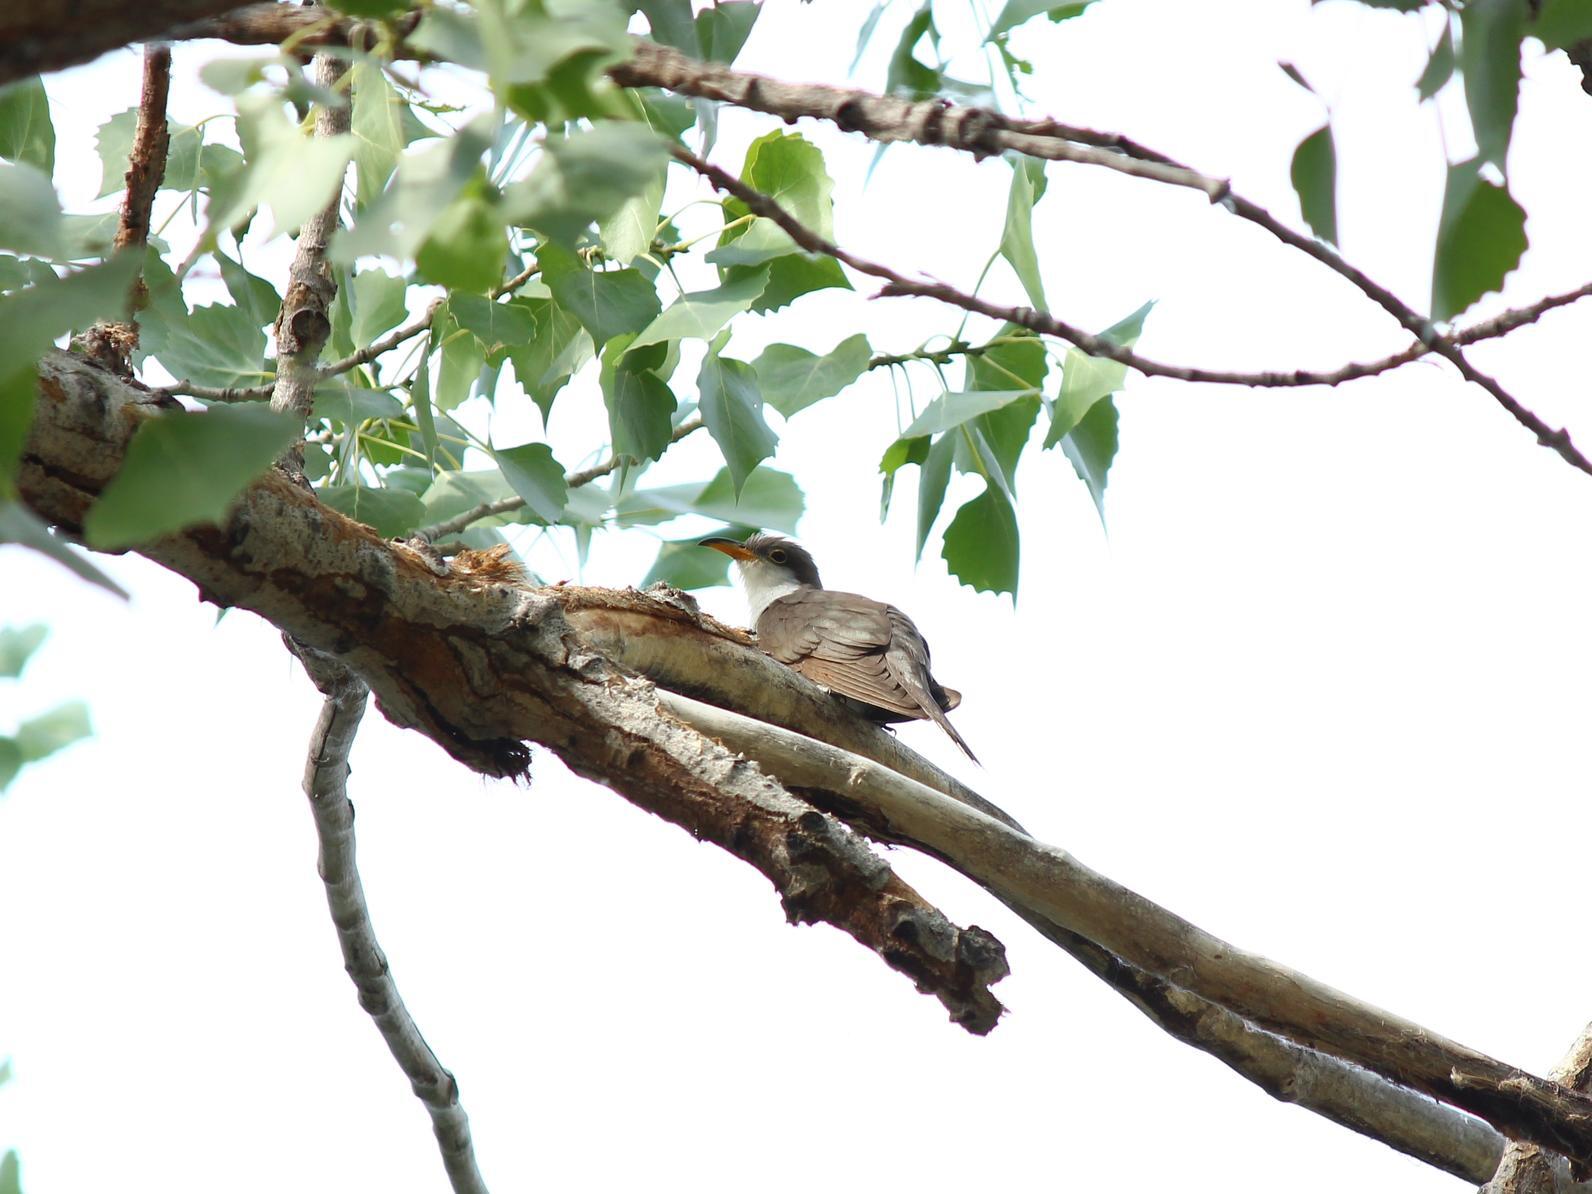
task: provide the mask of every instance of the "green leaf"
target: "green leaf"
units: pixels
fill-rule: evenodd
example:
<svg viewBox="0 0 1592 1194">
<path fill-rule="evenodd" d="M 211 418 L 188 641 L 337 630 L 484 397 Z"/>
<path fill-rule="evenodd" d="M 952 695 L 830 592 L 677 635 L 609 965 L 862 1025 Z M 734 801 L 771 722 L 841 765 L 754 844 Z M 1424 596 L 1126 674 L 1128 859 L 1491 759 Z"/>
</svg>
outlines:
<svg viewBox="0 0 1592 1194">
<path fill-rule="evenodd" d="M 93 583 L 126 600 L 129 594 L 64 541 L 52 535 L 44 523 L 17 501 L 0 500 L 0 545 L 12 543 L 35 550 L 67 568 L 81 579 Z"/>
<path fill-rule="evenodd" d="M 1064 442 L 1066 436 L 1082 423 L 1094 406 L 1123 387 L 1127 367 L 1111 359 L 1092 357 L 1073 347 L 1068 352 L 1064 363 L 1061 391 L 1055 403 L 1051 424 L 1043 444 L 1045 450 Z M 1120 347 L 1131 348 L 1136 344 L 1147 316 L 1153 308 L 1153 302 L 1148 302 L 1126 317 L 1102 332 L 1101 336 Z"/>
<path fill-rule="evenodd" d="M 751 364 L 710 353 L 704 361 L 698 379 L 700 410 L 709 431 L 723 453 L 737 494 L 758 464 L 773 454 L 779 438 L 766 424 L 763 414 L 763 400 L 757 384 L 757 375 Z"/>
<path fill-rule="evenodd" d="M 44 85 L 39 77 L 18 81 L 0 89 L 0 158 L 33 165 L 47 177 L 53 176 L 55 149 L 55 136 Z"/>
<path fill-rule="evenodd" d="M 536 442 L 509 448 L 494 449 L 495 459 L 508 482 L 536 516 L 549 525 L 557 523 L 563 515 L 568 495 L 563 467 L 556 460 L 547 444 Z"/>
<path fill-rule="evenodd" d="M 639 351 L 633 351 L 630 336 L 621 336 L 609 341 L 602 351 L 599 379 L 609 417 L 612 450 L 615 456 L 641 461 L 658 459 L 669 445 L 673 431 L 672 418 L 677 402 L 666 384 L 653 370 L 665 361 L 668 346 L 661 344 Z"/>
<path fill-rule="evenodd" d="M 424 239 L 415 254 L 416 269 L 428 280 L 453 290 L 483 294 L 501 281 L 507 249 L 507 239 L 503 218 L 490 198 L 484 176 L 478 174 L 432 221 Z"/>
<path fill-rule="evenodd" d="M 941 83 L 941 70 L 927 66 L 917 59 L 914 52 L 920 41 L 926 36 L 930 39 L 931 46 L 937 49 L 939 37 L 932 15 L 932 0 L 926 0 L 904 28 L 891 57 L 886 78 L 886 92 L 895 95 L 904 95 L 915 100 L 931 99 L 937 96 Z"/>
<path fill-rule="evenodd" d="M 0 366 L 0 394 L 0 501 L 12 494 L 15 468 L 33 418 L 38 392 L 35 362 L 61 333 L 89 326 L 97 317 L 118 317 L 126 311 L 128 290 L 140 255 L 127 252 L 104 264 L 60 278 L 47 270 L 36 284 L 0 297 Z"/>
<path fill-rule="evenodd" d="M 1299 143 L 1292 160 L 1290 177 L 1299 200 L 1302 214 L 1316 236 L 1334 245 L 1337 241 L 1335 200 L 1336 172 L 1335 146 L 1329 121 Z"/>
<path fill-rule="evenodd" d="M 1104 501 L 1108 472 L 1118 447 L 1118 415 L 1113 399 L 1105 398 L 1093 404 L 1086 415 L 1061 441 L 1062 450 L 1090 491 L 1103 525 L 1105 520 Z"/>
<path fill-rule="evenodd" d="M 866 371 L 871 357 L 871 348 L 865 335 L 858 333 L 844 340 L 828 353 L 820 356 L 802 348 L 786 344 L 775 344 L 767 346 L 754 363 L 760 388 L 766 402 L 787 418 L 821 400 L 838 394 Z"/>
<path fill-rule="evenodd" d="M 403 414 L 403 405 L 389 393 L 354 383 L 344 378 L 332 378 L 321 382 L 315 388 L 313 414 L 316 419 L 332 419 L 350 428 L 358 427 L 367 422 L 401 418 Z"/>
<path fill-rule="evenodd" d="M 1592 39 L 1592 6 L 1584 0 L 1545 0 L 1527 33 L 1541 40 L 1548 49 L 1568 49 L 1583 41 Z"/>
<path fill-rule="evenodd" d="M 651 525 L 685 515 L 699 515 L 717 522 L 754 529 L 771 529 L 793 533 L 804 509 L 804 496 L 792 476 L 769 467 L 755 469 L 738 492 L 729 469 L 722 469 L 705 485 L 688 484 L 633 491 L 620 499 L 615 508 L 619 521 L 625 525 Z"/>
<path fill-rule="evenodd" d="M 445 325 L 453 329 L 442 337 L 440 348 L 440 364 L 434 399 L 437 410 L 450 411 L 466 400 L 486 363 L 484 347 L 472 332 L 458 329 L 458 325 L 450 319 Z"/>
<path fill-rule="evenodd" d="M 349 285 L 350 337 L 354 348 L 366 348 L 383 334 L 399 325 L 407 316 L 405 280 L 378 269 L 369 269 L 356 274 Z"/>
<path fill-rule="evenodd" d="M 354 485 L 322 486 L 316 490 L 316 497 L 327 506 L 357 521 L 370 526 L 385 538 L 399 538 L 423 524 L 425 513 L 421 499 L 413 493 L 403 489 Z"/>
<path fill-rule="evenodd" d="M 833 183 L 827 172 L 821 150 L 798 133 L 774 130 L 753 141 L 746 153 L 741 172 L 743 181 L 774 200 L 803 226 L 828 239 L 834 236 L 832 192 Z M 726 221 L 734 220 L 750 213 L 740 200 L 731 198 L 725 202 Z M 720 244 L 727 244 L 746 233 L 738 228 L 722 236 Z"/>
<path fill-rule="evenodd" d="M 28 660 L 49 635 L 48 626 L 36 623 L 20 628 L 0 627 L 0 677 L 17 678 Z"/>
<path fill-rule="evenodd" d="M 1506 275 L 1517 266 L 1526 247 L 1525 212 L 1503 186 L 1493 184 L 1479 175 L 1480 158 L 1449 167 L 1434 257 L 1432 311 L 1435 319 L 1448 320 L 1462 313 L 1481 296 L 1500 289 Z"/>
<path fill-rule="evenodd" d="M 574 254 L 549 243 L 540 256 L 546 282 L 560 307 L 574 316 L 589 332 L 594 344 L 599 347 L 615 336 L 639 333 L 658 317 L 661 307 L 656 288 L 642 273 L 634 269 L 599 272 L 587 269 Z"/>
<path fill-rule="evenodd" d="M 697 15 L 696 24 L 701 57 L 709 61 L 728 64 L 734 60 L 744 45 L 760 13 L 760 4 L 755 0 L 714 0 L 713 4 Z"/>
<path fill-rule="evenodd" d="M 485 470 L 441 472 L 423 496 L 426 523 L 445 521 L 485 503 L 497 502 L 516 495 L 498 467 Z M 512 514 L 499 517 L 500 522 L 517 521 L 517 515 Z"/>
<path fill-rule="evenodd" d="M 122 190 L 125 186 L 125 173 L 129 165 L 130 153 L 136 130 L 137 108 L 133 107 L 113 115 L 100 126 L 96 135 L 96 148 L 101 164 L 101 179 L 98 197 L 103 197 Z M 168 167 L 170 151 L 168 146 Z"/>
<path fill-rule="evenodd" d="M 1092 4 L 1095 0 L 1077 0 L 1077 2 L 1057 4 L 1054 0 L 1008 0 L 993 23 L 985 40 L 986 44 L 1042 13 L 1056 23 L 1078 16 Z"/>
<path fill-rule="evenodd" d="M 764 267 L 732 282 L 728 282 L 712 290 L 684 294 L 645 327 L 632 344 L 632 349 L 683 338 L 711 339 L 735 316 L 747 311 L 762 293 L 768 281 L 768 268 Z"/>
<path fill-rule="evenodd" d="M 851 284 L 837 261 L 827 256 L 809 256 L 803 252 L 779 258 L 762 267 L 733 267 L 723 272 L 725 286 L 737 283 L 766 270 L 767 282 L 761 294 L 749 309 L 754 313 L 766 313 L 780 309 L 804 294 L 828 288 L 852 289 Z"/>
<path fill-rule="evenodd" d="M 238 134 L 245 147 L 245 166 L 228 184 L 224 196 L 217 187 L 208 213 L 209 235 L 231 226 L 253 206 L 268 206 L 273 213 L 275 233 L 296 228 L 325 205 L 339 189 L 356 144 L 350 134 L 312 138 L 284 114 L 280 102 L 269 96 L 248 96 L 238 99 Z"/>
<path fill-rule="evenodd" d="M 1465 79 L 1465 93 L 1480 160 L 1494 164 L 1501 171 L 1506 170 L 1506 158 L 1517 107 L 1521 73 L 1520 42 L 1525 30 L 1525 0 L 1470 0 L 1460 11 L 1461 40 L 1458 60 Z"/>
<path fill-rule="evenodd" d="M 728 574 L 729 558 L 720 552 L 700 547 L 696 538 L 661 543 L 657 557 L 642 582 L 643 589 L 661 581 L 681 590 L 694 590 L 724 585 L 729 582 Z"/>
<path fill-rule="evenodd" d="M 648 250 L 655 238 L 666 184 L 666 167 L 659 167 L 652 179 L 641 192 L 628 198 L 610 215 L 599 220 L 599 233 L 604 254 L 609 258 L 626 265 Z"/>
<path fill-rule="evenodd" d="M 431 343 L 427 337 L 410 389 L 410 404 L 421 440 L 429 471 L 435 473 L 438 457 L 438 439 L 430 386 L 430 363 Z"/>
<path fill-rule="evenodd" d="M 415 257 L 430 235 L 437 220 L 469 184 L 473 183 L 472 196 L 478 202 L 484 201 L 485 175 L 479 159 L 491 145 L 490 123 L 478 120 L 446 138 L 402 157 L 393 183 L 364 206 L 353 227 L 336 233 L 329 250 L 329 257 L 338 264 L 351 265 L 361 256 L 384 254 L 400 259 Z M 501 253 L 489 263 L 494 270 L 502 267 Z M 445 10 L 431 9 L 427 21 Z"/>
<path fill-rule="evenodd" d="M 1433 50 L 1426 65 L 1416 83 L 1419 100 L 1429 100 L 1448 83 L 1454 74 L 1456 59 L 1451 26 L 1446 22 L 1437 44 Z"/>
<path fill-rule="evenodd" d="M 328 0 L 329 6 L 350 16 L 376 19 L 395 15 L 409 8 L 408 0 Z"/>
<path fill-rule="evenodd" d="M 1046 182 L 1043 161 L 1023 156 L 1011 159 L 1013 173 L 1000 248 L 1000 252 L 1012 266 L 1034 307 L 1041 310 L 1047 309 L 1041 272 L 1032 236 L 1032 209 L 1045 192 Z"/>
<path fill-rule="evenodd" d="M 383 191 L 407 142 L 404 115 L 408 107 L 389 83 L 379 62 L 359 58 L 352 66 L 352 104 L 350 130 L 355 142 L 353 156 L 356 178 L 356 197 L 360 207 L 366 207 Z"/>
<path fill-rule="evenodd" d="M 142 345 L 176 378 L 209 387 L 246 387 L 260 384 L 272 375 L 263 366 L 266 343 L 266 335 L 250 314 L 236 306 L 215 304 L 196 308 L 184 319 L 174 319 L 159 311 L 145 311 L 140 315 Z"/>
<path fill-rule="evenodd" d="M 929 448 L 920 466 L 918 490 L 915 557 L 920 559 L 928 538 L 937 519 L 948 487 L 954 455 L 955 444 L 953 438 L 947 436 L 935 441 Z"/>
<path fill-rule="evenodd" d="M 49 177 L 31 164 L 0 161 L 0 249 L 10 249 L 20 253 L 67 261 L 72 256 L 59 201 Z"/>
<path fill-rule="evenodd" d="M 605 122 L 561 140 L 550 140 L 530 176 L 506 189 L 504 203 L 511 219 L 530 226 L 571 247 L 592 222 L 612 217 L 630 198 L 646 193 L 667 158 L 663 140 L 648 128 L 633 123 Z"/>
<path fill-rule="evenodd" d="M 942 554 L 951 572 L 963 583 L 979 591 L 1016 594 L 1019 571 L 1019 548 L 1017 520 L 1013 508 L 1000 491 L 992 486 L 979 496 L 963 504 L 947 528 L 943 539 Z"/>
<path fill-rule="evenodd" d="M 527 310 L 532 318 L 533 331 L 527 342 L 508 351 L 518 381 L 542 412 L 544 423 L 550 416 L 551 407 L 556 394 L 593 355 L 592 341 L 575 316 L 550 299 L 518 298 L 510 302 Z"/>
<path fill-rule="evenodd" d="M 693 57 L 700 56 L 701 46 L 693 16 L 690 0 L 639 0 L 635 7 L 648 19 L 651 40 L 671 47 Z"/>
<path fill-rule="evenodd" d="M 15 741 L 24 763 L 35 762 L 57 752 L 70 744 L 93 735 L 86 704 L 78 699 L 60 704 L 50 711 L 23 722 L 17 730 Z"/>
<path fill-rule="evenodd" d="M 238 262 L 218 251 L 213 254 L 226 287 L 241 315 L 253 326 L 259 328 L 275 322 L 281 307 L 281 297 L 271 283 L 249 272 Z"/>
<path fill-rule="evenodd" d="M 12 737 L 0 736 L 0 792 L 4 792 L 20 770 L 23 763 L 20 747 Z M 20 1194 L 16 1151 L 10 1150 L 0 1160 L 0 1194 Z M 723 557 L 727 566 L 729 557 Z"/>
<path fill-rule="evenodd" d="M 1017 400 L 1033 396 L 1033 390 L 1006 390 L 1000 391 L 945 392 L 935 398 L 917 417 L 900 438 L 906 440 L 938 434 L 959 426 L 985 413 L 999 409 Z"/>
<path fill-rule="evenodd" d="M 473 333 L 484 347 L 487 364 L 498 364 L 505 358 L 509 350 L 527 342 L 535 332 L 531 314 L 524 306 L 493 301 L 479 295 L 455 294 L 449 298 L 448 309 L 457 324 Z"/>
<path fill-rule="evenodd" d="M 171 412 L 146 420 L 133 436 L 121 468 L 86 515 L 83 528 L 89 545 L 102 548 L 124 547 L 202 523 L 219 522 L 241 491 L 302 435 L 302 418 L 254 404 L 213 408 L 205 413 Z"/>
</svg>

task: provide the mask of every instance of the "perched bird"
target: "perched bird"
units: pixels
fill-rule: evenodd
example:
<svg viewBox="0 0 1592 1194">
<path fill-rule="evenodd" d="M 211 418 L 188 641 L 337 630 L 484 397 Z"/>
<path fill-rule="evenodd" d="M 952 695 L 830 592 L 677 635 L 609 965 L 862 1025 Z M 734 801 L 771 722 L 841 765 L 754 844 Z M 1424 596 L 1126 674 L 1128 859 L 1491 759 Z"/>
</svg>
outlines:
<svg viewBox="0 0 1592 1194">
<path fill-rule="evenodd" d="M 865 716 L 882 723 L 927 718 L 939 725 L 971 760 L 978 759 L 945 715 L 960 703 L 960 693 L 940 685 L 931 674 L 929 647 L 911 620 L 895 607 L 860 595 L 823 589 L 813 557 L 796 543 L 771 533 L 755 533 L 742 542 L 722 537 L 705 538 L 699 545 L 720 551 L 734 559 L 749 601 L 751 615 L 762 651 L 855 705 Z"/>
</svg>

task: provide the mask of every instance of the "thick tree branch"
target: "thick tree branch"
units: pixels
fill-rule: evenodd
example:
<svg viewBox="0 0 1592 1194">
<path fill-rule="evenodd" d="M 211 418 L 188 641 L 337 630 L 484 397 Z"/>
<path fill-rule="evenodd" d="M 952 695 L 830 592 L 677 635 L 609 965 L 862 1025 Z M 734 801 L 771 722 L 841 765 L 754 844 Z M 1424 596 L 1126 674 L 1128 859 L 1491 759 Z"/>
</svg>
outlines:
<svg viewBox="0 0 1592 1194">
<path fill-rule="evenodd" d="M 1490 1181 L 1483 1188 L 1481 1194 L 1555 1194 L 1574 1182 L 1585 1180 L 1588 1176 L 1583 1167 L 1573 1174 L 1562 1156 L 1529 1142 L 1513 1142 L 1509 1146 Z M 1550 1073 L 1550 1078 L 1569 1088 L 1584 1091 L 1592 1089 L 1592 1024 L 1588 1024 L 1566 1055 Z"/>
<path fill-rule="evenodd" d="M 333 655 L 368 683 L 383 713 L 400 727 L 417 729 L 466 764 L 489 775 L 523 775 L 528 764 L 527 740 L 542 743 L 574 770 L 752 864 L 774 883 L 790 920 L 833 923 L 943 1002 L 955 1021 L 978 1033 L 992 1028 L 1002 1008 L 989 989 L 1007 971 L 1001 944 L 980 928 L 958 928 L 900 879 L 846 828 L 702 736 L 658 717 L 651 684 L 619 668 L 586 642 L 565 616 L 562 591 L 505 582 L 500 561 L 464 559 L 438 575 L 438 563 L 320 505 L 312 495 L 275 471 L 246 489 L 223 526 L 198 528 L 147 544 L 142 553 L 194 581 L 208 601 L 255 611 L 305 647 Z M 42 395 L 19 480 L 23 499 L 46 519 L 74 534 L 95 496 L 119 467 L 128 439 L 149 414 L 148 395 L 67 354 L 52 351 L 40 363 Z"/>
<path fill-rule="evenodd" d="M 1038 842 L 926 786 L 825 744 L 689 698 L 663 693 L 662 708 L 760 762 L 797 789 L 826 791 L 882 820 L 892 834 L 944 860 L 1013 907 L 1081 936 L 1117 957 L 1295 1043 L 1370 1069 L 1398 1085 L 1423 1092 L 1490 1122 L 1506 1135 L 1538 1143 L 1576 1158 L 1592 1159 L 1592 1098 L 1507 1065 L 1261 957 L 1247 954 L 1088 868 L 1057 848 Z"/>
<path fill-rule="evenodd" d="M 234 0 L 147 0 L 132 5 L 123 0 L 27 0 L 0 4 L 0 84 L 86 62 L 110 50 L 156 37 L 176 25 L 210 17 L 234 8 Z"/>
<path fill-rule="evenodd" d="M 325 699 L 310 741 L 303 785 L 310 802 L 319 845 L 319 870 L 347 972 L 358 990 L 360 1005 L 371 1017 L 431 1118 L 451 1187 L 459 1194 L 486 1194 L 487 1188 L 476 1164 L 468 1122 L 453 1075 L 445 1069 L 422 1036 L 399 993 L 386 958 L 377 941 L 355 861 L 354 809 L 347 796 L 348 760 L 369 691 L 361 679 L 332 658 L 285 640 Z"/>
<path fill-rule="evenodd" d="M 390 720 L 419 729 L 471 766 L 499 775 L 524 769 L 524 739 L 543 742 L 572 768 L 752 862 L 778 884 L 791 916 L 830 919 L 933 990 L 963 1020 L 989 1013 L 988 985 L 1005 966 L 987 934 L 954 928 L 878 868 L 883 865 L 839 827 L 735 754 L 657 712 L 682 701 L 633 678 L 580 629 L 578 611 L 591 601 L 558 588 L 530 590 L 468 565 L 437 575 L 429 561 L 318 505 L 310 495 L 274 473 L 248 488 L 222 527 L 197 529 L 148 544 L 143 553 L 194 580 L 209 599 L 254 610 L 309 647 L 335 655 L 369 683 Z M 1007 900 L 1142 969 L 1305 1046 L 1354 1061 L 1479 1115 L 1508 1133 L 1581 1157 L 1592 1157 L 1592 1100 L 1488 1058 L 1258 958 L 1244 954 L 991 817 L 889 770 L 818 744 L 820 767 L 802 774 L 782 759 L 774 771 L 800 787 L 870 798 L 869 830 L 924 845 Z M 20 476 L 22 497 L 36 512 L 71 532 L 118 465 L 128 439 L 145 416 L 144 395 L 80 360 L 53 351 L 41 361 L 41 400 Z M 754 722 L 753 741 L 733 744 L 760 753 L 796 737 L 796 767 L 813 765 L 807 739 Z"/>
</svg>

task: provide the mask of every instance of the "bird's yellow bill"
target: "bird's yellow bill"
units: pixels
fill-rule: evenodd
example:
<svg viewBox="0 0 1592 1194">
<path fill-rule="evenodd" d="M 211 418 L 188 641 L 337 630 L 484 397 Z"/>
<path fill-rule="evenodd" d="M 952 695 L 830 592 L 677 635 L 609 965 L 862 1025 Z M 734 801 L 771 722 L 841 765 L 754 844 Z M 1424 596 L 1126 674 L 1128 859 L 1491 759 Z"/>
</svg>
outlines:
<svg viewBox="0 0 1592 1194">
<path fill-rule="evenodd" d="M 755 553 L 748 549 L 742 544 L 732 539 L 721 537 L 713 537 L 699 541 L 699 546 L 711 548 L 738 560 L 747 560 L 755 558 Z"/>
</svg>

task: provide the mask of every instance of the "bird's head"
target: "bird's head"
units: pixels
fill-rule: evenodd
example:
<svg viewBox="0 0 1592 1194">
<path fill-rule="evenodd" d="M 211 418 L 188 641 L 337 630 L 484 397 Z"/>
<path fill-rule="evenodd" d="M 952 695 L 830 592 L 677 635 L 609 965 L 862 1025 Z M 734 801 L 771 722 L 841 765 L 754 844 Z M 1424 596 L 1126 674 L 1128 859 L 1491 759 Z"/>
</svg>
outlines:
<svg viewBox="0 0 1592 1194">
<path fill-rule="evenodd" d="M 749 590 L 776 587 L 822 587 L 817 567 L 811 555 L 799 545 L 779 535 L 759 531 L 741 542 L 725 537 L 713 537 L 700 541 L 700 545 L 722 552 L 735 560 L 739 571 Z"/>
</svg>

